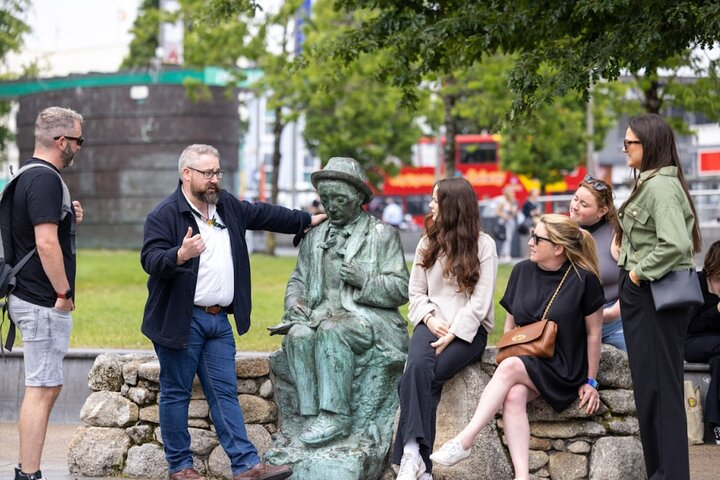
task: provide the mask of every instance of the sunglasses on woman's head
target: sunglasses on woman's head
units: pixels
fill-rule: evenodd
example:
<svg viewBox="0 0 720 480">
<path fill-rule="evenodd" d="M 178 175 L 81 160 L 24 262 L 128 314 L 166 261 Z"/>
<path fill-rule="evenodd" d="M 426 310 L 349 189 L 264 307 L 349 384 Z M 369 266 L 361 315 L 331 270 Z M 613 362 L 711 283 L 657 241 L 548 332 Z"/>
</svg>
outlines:
<svg viewBox="0 0 720 480">
<path fill-rule="evenodd" d="M 586 175 L 582 181 L 587 184 L 592 186 L 598 191 L 605 191 L 609 189 L 609 187 L 607 183 L 601 180 L 595 178 L 590 175 Z"/>
</svg>

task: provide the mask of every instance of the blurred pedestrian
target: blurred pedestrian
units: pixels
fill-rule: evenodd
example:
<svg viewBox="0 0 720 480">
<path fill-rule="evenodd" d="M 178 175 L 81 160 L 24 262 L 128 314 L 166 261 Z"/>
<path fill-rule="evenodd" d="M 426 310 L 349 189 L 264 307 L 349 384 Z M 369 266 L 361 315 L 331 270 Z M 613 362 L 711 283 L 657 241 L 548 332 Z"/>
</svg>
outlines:
<svg viewBox="0 0 720 480">
<path fill-rule="evenodd" d="M 498 247 L 498 252 L 501 263 L 507 263 L 511 261 L 511 251 L 513 239 L 516 233 L 516 218 L 518 211 L 518 203 L 515 196 L 515 191 L 513 185 L 506 185 L 503 189 L 503 194 L 496 201 L 496 213 L 497 217 L 496 240 L 500 239 L 500 243 Z M 504 227 L 504 238 L 499 230 Z"/>
<path fill-rule="evenodd" d="M 529 234 L 529 231 L 533 229 L 541 214 L 540 206 L 538 198 L 539 198 L 540 192 L 538 188 L 532 188 L 529 192 L 528 196 L 522 206 L 521 211 L 523 215 L 524 225 L 522 230 L 518 227 L 518 231 L 525 232 L 521 234 L 525 235 Z"/>
<path fill-rule="evenodd" d="M 320 200 L 318 199 L 314 199 L 311 204 L 308 208 L 308 212 L 312 215 L 320 214 L 324 214 L 325 212 L 324 208 Z"/>
<path fill-rule="evenodd" d="M 403 221 L 403 209 L 397 202 L 394 198 L 390 197 L 386 199 L 386 205 L 383 210 L 382 217 L 382 221 L 389 224 L 395 228 L 399 228 Z"/>
<path fill-rule="evenodd" d="M 494 231 L 497 220 L 496 208 L 497 208 L 495 201 L 486 194 L 484 194 L 478 204 L 481 220 L 481 226 L 482 230 L 490 235 L 495 240 Z M 496 252 L 498 245 L 496 241 Z"/>
</svg>

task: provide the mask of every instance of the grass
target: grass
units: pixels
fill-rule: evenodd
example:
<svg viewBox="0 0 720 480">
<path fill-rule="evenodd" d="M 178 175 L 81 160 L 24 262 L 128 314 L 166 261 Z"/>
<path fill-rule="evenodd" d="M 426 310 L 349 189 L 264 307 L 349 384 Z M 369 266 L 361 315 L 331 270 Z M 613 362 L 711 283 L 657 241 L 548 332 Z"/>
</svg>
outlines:
<svg viewBox="0 0 720 480">
<path fill-rule="evenodd" d="M 70 348 L 152 349 L 152 344 L 140 331 L 144 307 L 147 297 L 146 281 L 147 277 L 140 265 L 139 251 L 119 250 L 79 250 L 78 255 L 77 291 L 76 310 L 73 314 L 74 323 Z M 253 310 L 250 331 L 241 337 L 236 335 L 237 348 L 241 351 L 273 351 L 279 348 L 282 340 L 282 336 L 269 336 L 266 328 L 279 322 L 282 316 L 285 286 L 296 262 L 296 257 L 278 257 L 256 254 L 251 256 Z M 494 344 L 500 336 L 503 329 L 505 314 L 497 302 L 501 298 L 511 269 L 509 265 L 500 265 L 495 296 L 495 328 L 487 343 Z M 403 316 L 407 319 L 407 304 L 400 309 Z"/>
</svg>

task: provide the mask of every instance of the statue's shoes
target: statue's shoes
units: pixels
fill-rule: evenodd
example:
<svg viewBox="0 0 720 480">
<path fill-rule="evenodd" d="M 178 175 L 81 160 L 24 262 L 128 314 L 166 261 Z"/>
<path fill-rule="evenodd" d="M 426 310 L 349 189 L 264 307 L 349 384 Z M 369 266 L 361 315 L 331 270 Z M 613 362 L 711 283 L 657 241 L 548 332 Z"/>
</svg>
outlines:
<svg viewBox="0 0 720 480">
<path fill-rule="evenodd" d="M 299 437 L 302 442 L 308 446 L 317 447 L 324 445 L 336 439 L 347 436 L 351 433 L 352 419 L 350 416 L 337 414 L 327 414 L 323 412 L 317 418 Z"/>
</svg>

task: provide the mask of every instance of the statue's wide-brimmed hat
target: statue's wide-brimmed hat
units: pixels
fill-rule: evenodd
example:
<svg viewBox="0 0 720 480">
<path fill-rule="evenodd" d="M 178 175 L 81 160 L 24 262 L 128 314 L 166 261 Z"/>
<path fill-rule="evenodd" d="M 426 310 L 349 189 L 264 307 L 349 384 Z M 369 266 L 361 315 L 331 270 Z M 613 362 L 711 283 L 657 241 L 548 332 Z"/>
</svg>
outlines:
<svg viewBox="0 0 720 480">
<path fill-rule="evenodd" d="M 354 159 L 349 157 L 332 157 L 323 170 L 317 171 L 311 174 L 311 181 L 313 186 L 317 189 L 319 181 L 326 180 L 334 180 L 348 183 L 360 191 L 364 196 L 363 205 L 367 204 L 373 199 L 373 194 L 367 183 L 367 176 L 365 172 L 358 162 Z"/>
</svg>

